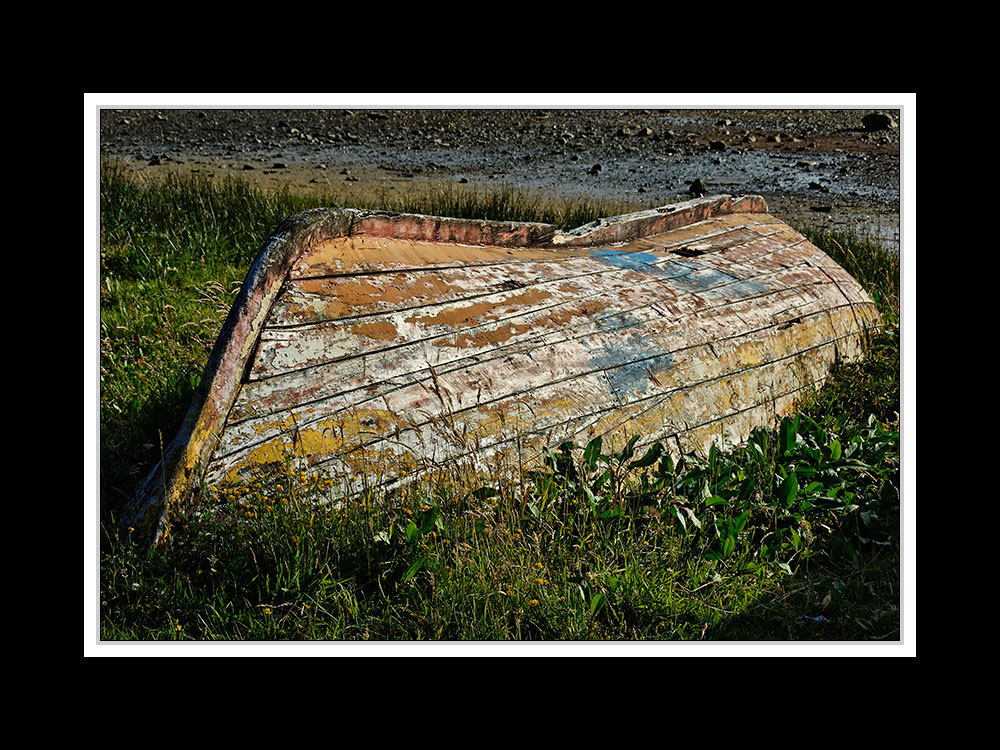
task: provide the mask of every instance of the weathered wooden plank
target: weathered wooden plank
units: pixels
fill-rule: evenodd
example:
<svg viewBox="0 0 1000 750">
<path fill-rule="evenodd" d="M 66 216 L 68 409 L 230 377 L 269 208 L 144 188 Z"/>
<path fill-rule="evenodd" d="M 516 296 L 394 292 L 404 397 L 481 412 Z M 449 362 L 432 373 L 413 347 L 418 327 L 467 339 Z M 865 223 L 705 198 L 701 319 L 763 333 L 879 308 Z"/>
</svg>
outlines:
<svg viewBox="0 0 1000 750">
<path fill-rule="evenodd" d="M 316 468 L 347 465 L 353 474 L 376 469 L 388 479 L 418 472 L 478 451 L 487 453 L 517 442 L 527 461 L 547 445 L 567 439 L 588 439 L 594 435 L 618 432 L 669 437 L 696 429 L 699 433 L 737 435 L 745 420 L 738 415 L 760 405 L 774 402 L 822 380 L 828 367 L 856 340 L 852 336 L 836 337 L 830 313 L 822 313 L 814 325 L 785 332 L 784 338 L 812 338 L 818 328 L 828 337 L 821 343 L 773 360 L 765 357 L 781 343 L 773 337 L 735 343 L 705 344 L 701 351 L 689 350 L 664 370 L 664 361 L 653 358 L 643 364 L 643 387 L 622 389 L 607 386 L 617 377 L 630 384 L 639 383 L 639 368 L 630 374 L 619 367 L 549 382 L 499 398 L 486 398 L 481 392 L 471 401 L 460 396 L 468 393 L 467 370 L 437 377 L 434 382 L 400 391 L 296 428 L 250 448 L 251 458 L 240 456 L 220 457 L 210 470 L 209 479 L 222 480 L 229 470 L 284 462 L 289 456 L 303 456 Z M 397 457 L 398 466 L 385 460 L 390 455 Z M 539 371 L 540 380 L 545 381 L 547 373 Z"/>
<path fill-rule="evenodd" d="M 409 268 L 405 271 L 364 274 L 340 274 L 290 279 L 283 296 L 276 301 L 269 324 L 273 327 L 297 325 L 445 302 L 530 285 L 541 275 L 550 279 L 559 279 L 591 272 L 594 266 L 586 264 L 586 257 L 578 254 L 560 254 L 547 262 L 567 262 L 558 270 L 537 265 L 541 261 L 534 252 L 529 260 L 513 254 L 506 263 L 477 266 L 460 266 Z M 662 235 L 654 243 L 641 239 L 619 248 L 615 252 L 663 252 L 686 245 L 690 239 L 697 238 L 699 247 L 706 245 L 718 250 L 750 242 L 764 234 L 780 233 L 781 229 L 770 229 L 774 222 L 761 223 L 758 215 L 735 215 L 704 222 L 704 226 L 691 231 L 678 230 Z M 357 243 L 361 238 L 346 238 Z"/>
<path fill-rule="evenodd" d="M 440 369 L 455 361 L 460 366 L 470 363 L 477 352 L 474 347 L 439 346 L 442 342 L 450 344 L 455 340 L 446 334 L 443 338 L 418 339 L 409 343 L 410 350 L 400 347 L 387 347 L 384 354 L 353 365 L 345 364 L 296 377 L 275 376 L 273 388 L 249 382 L 241 393 L 230 420 L 243 419 L 247 405 L 264 405 L 278 392 L 290 393 L 291 403 L 295 400 L 294 390 L 298 387 L 309 387 L 313 398 L 320 398 L 325 390 L 324 381 L 332 381 L 332 387 L 339 391 L 354 379 L 363 382 L 370 379 L 369 373 L 381 373 L 386 382 L 414 369 L 414 362 L 427 362 Z M 653 293 L 647 285 L 635 288 L 635 303 L 608 310 L 608 301 L 595 303 L 594 310 L 604 307 L 606 312 L 580 318 L 575 324 L 540 328 L 531 335 L 513 337 L 502 345 L 484 344 L 480 348 L 489 354 L 510 352 L 512 346 L 520 345 L 526 351 L 539 347 L 550 346 L 568 338 L 583 338 L 596 332 L 609 332 L 624 326 L 642 324 L 651 319 L 675 327 L 680 342 L 695 340 L 695 332 L 704 325 L 689 317 L 701 310 L 720 319 L 719 313 L 713 311 L 720 302 L 708 302 L 692 292 L 671 297 L 661 296 L 651 300 L 644 295 Z M 738 298 L 723 300 L 722 304 L 731 306 L 731 316 L 746 328 L 782 323 L 808 311 L 803 305 L 831 305 L 838 299 L 838 290 L 822 276 L 802 278 L 793 269 L 777 272 L 771 283 L 774 288 L 772 300 L 758 299 L 761 295 L 750 295 L 742 304 Z M 475 336 L 475 330 L 470 328 L 462 336 Z M 811 286 L 827 286 L 821 293 Z M 570 319 L 564 317 L 561 322 L 569 323 Z"/>
<path fill-rule="evenodd" d="M 760 198 L 717 196 L 599 221 L 563 234 L 546 225 L 470 221 L 364 211 L 314 211 L 295 219 L 263 248 L 207 369 L 188 426 L 169 447 L 164 471 L 151 474 L 125 516 L 160 537 L 196 483 L 238 480 L 292 459 L 313 471 L 338 475 L 347 487 L 404 481 L 415 474 L 462 463 L 483 468 L 507 461 L 530 461 L 543 448 L 566 439 L 587 440 L 598 433 L 622 442 L 631 433 L 666 442 L 676 450 L 705 449 L 710 441 L 737 441 L 791 407 L 797 395 L 821 383 L 834 362 L 859 357 L 866 332 L 880 324 L 875 306 L 853 278 L 791 228 L 770 216 Z"/>
<path fill-rule="evenodd" d="M 767 234 L 779 231 L 786 225 L 766 214 L 734 214 L 711 219 L 692 225 L 649 236 L 635 238 L 623 243 L 613 245 L 627 251 L 645 251 L 652 250 L 675 251 L 680 250 L 693 243 L 709 243 L 720 247 L 737 237 L 750 238 L 756 234 Z"/>
<path fill-rule="evenodd" d="M 766 212 L 766 203 L 758 196 L 744 196 L 739 198 L 721 196 L 704 199 L 697 199 L 627 215 L 598 220 L 592 223 L 565 233 L 556 233 L 552 241 L 555 246 L 591 246 L 600 244 L 624 242 L 639 236 L 649 236 L 710 219 L 715 216 L 730 214 Z"/>
<path fill-rule="evenodd" d="M 456 290 L 444 304 L 422 306 L 419 315 L 406 307 L 403 314 L 381 314 L 365 306 L 354 306 L 352 316 L 316 321 L 314 316 L 278 311 L 276 324 L 265 329 L 250 377 L 258 379 L 395 346 L 443 337 L 438 346 L 496 345 L 516 336 L 530 337 L 538 326 L 566 325 L 614 308 L 627 308 L 666 301 L 681 294 L 697 305 L 699 295 L 710 298 L 724 294 L 732 298 L 768 291 L 768 284 L 812 283 L 823 277 L 806 278 L 804 269 L 800 281 L 791 276 L 767 283 L 766 274 L 772 269 L 789 267 L 804 257 L 792 246 L 777 243 L 773 237 L 763 236 L 746 246 L 756 248 L 755 267 L 735 262 L 723 269 L 709 259 L 666 260 L 649 253 L 624 254 L 612 249 L 594 250 L 592 255 L 560 264 L 561 273 L 549 282 L 544 275 L 553 269 L 526 263 L 521 269 L 525 275 L 513 280 L 511 291 L 462 297 Z M 414 285 L 409 273 L 399 283 L 404 290 Z M 521 287 L 520 278 L 533 278 L 535 282 Z M 378 286 L 368 288 L 365 299 L 371 299 Z M 288 299 L 296 298 L 295 287 L 289 287 Z M 766 255 L 773 256 L 766 262 L 760 260 Z"/>
<path fill-rule="evenodd" d="M 707 301 L 694 291 L 678 292 L 672 296 L 658 295 L 651 285 L 635 286 L 630 297 L 606 294 L 603 299 L 581 301 L 592 306 L 590 314 L 580 314 L 575 320 L 562 309 L 557 325 L 542 325 L 500 343 L 478 335 L 475 327 L 466 328 L 464 333 L 412 339 L 406 346 L 374 348 L 354 361 L 337 361 L 302 372 L 290 371 L 261 384 L 252 381 L 244 386 L 229 421 L 240 421 L 250 414 L 287 408 L 299 401 L 310 402 L 366 384 L 372 386 L 370 373 L 379 373 L 384 384 L 391 384 L 409 372 L 425 370 L 429 364 L 444 372 L 451 366 L 467 367 L 478 361 L 494 361 L 499 356 L 521 353 L 530 357 L 533 350 L 546 349 L 548 359 L 566 356 L 556 347 L 573 338 L 594 350 L 603 345 L 586 340 L 598 334 L 605 338 L 620 330 L 625 338 L 631 335 L 629 328 L 651 325 L 646 334 L 670 336 L 659 345 L 680 346 L 701 340 L 699 336 L 724 336 L 736 320 L 746 331 L 779 325 L 816 309 L 823 309 L 837 303 L 839 291 L 821 275 L 801 276 L 795 269 L 775 271 L 772 278 L 759 277 L 756 282 L 764 291 L 731 299 L 720 294 L 715 301 Z M 718 292 L 718 288 L 706 287 L 701 294 Z M 515 317 L 512 328 L 525 319 Z M 465 347 L 453 346 L 460 338 Z M 310 391 L 300 396 L 298 389 Z"/>
<path fill-rule="evenodd" d="M 296 279 L 348 274 L 379 273 L 390 271 L 443 268 L 475 265 L 506 264 L 513 259 L 553 261 L 575 256 L 572 251 L 553 248 L 507 248 L 499 246 L 447 245 L 449 253 L 441 253 L 442 245 L 415 240 L 401 240 L 389 237 L 361 235 L 332 238 L 315 244 L 299 259 L 289 272 L 289 278 Z"/>
<path fill-rule="evenodd" d="M 856 323 L 849 307 L 834 308 L 837 314 L 831 316 L 831 306 L 817 298 L 811 308 L 803 304 L 796 319 L 780 324 L 734 334 L 727 315 L 703 316 L 701 343 L 678 347 L 684 340 L 660 319 L 645 325 L 638 321 L 620 330 L 622 336 L 599 332 L 594 340 L 570 339 L 545 347 L 543 358 L 529 351 L 509 352 L 506 356 L 445 369 L 427 368 L 406 378 L 386 379 L 382 388 L 374 391 L 361 386 L 348 390 L 349 383 L 341 380 L 342 389 L 335 399 L 322 401 L 231 425 L 216 454 L 225 455 L 241 446 L 248 451 L 267 441 L 273 446 L 290 442 L 293 431 L 338 429 L 344 435 L 343 415 L 375 410 L 383 417 L 419 414 L 430 421 L 468 409 L 473 402 L 478 410 L 489 404 L 503 411 L 505 403 L 527 395 L 537 402 L 545 401 L 543 394 L 554 388 L 560 395 L 551 397 L 547 403 L 576 404 L 581 392 L 585 403 L 618 407 L 657 391 L 686 387 L 701 380 L 711 380 L 768 363 L 776 352 L 797 352 L 818 339 L 826 343 L 852 336 Z M 407 426 L 394 417 L 389 423 L 395 429 Z M 364 384 L 364 378 L 355 376 L 355 383 Z"/>
</svg>

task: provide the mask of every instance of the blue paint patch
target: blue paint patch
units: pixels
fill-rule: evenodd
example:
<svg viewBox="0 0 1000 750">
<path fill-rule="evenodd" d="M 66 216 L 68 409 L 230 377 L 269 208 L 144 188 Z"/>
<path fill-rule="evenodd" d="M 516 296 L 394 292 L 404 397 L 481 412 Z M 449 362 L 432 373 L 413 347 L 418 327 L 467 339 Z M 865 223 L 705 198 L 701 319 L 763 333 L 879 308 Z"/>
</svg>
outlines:
<svg viewBox="0 0 1000 750">
<path fill-rule="evenodd" d="M 712 268 L 700 267 L 695 267 L 685 276 L 674 277 L 674 285 L 682 288 L 687 291 L 706 291 L 739 279 L 734 276 Z"/>
<path fill-rule="evenodd" d="M 653 253 L 635 252 L 630 252 L 608 248 L 589 250 L 591 256 L 600 261 L 619 268 L 658 275 L 664 275 L 664 270 L 654 264 L 658 259 Z"/>
<path fill-rule="evenodd" d="M 646 394 L 651 382 L 650 372 L 657 373 L 671 369 L 673 365 L 673 358 L 671 353 L 660 353 L 662 350 L 652 344 L 638 329 L 638 320 L 637 329 L 629 332 L 627 336 L 611 344 L 592 349 L 590 361 L 591 366 L 604 371 L 609 380 L 612 393 L 626 401 L 630 393 L 642 397 Z"/>
<path fill-rule="evenodd" d="M 761 282 L 750 279 L 742 279 L 735 275 L 702 265 L 695 261 L 665 260 L 651 253 L 643 252 L 631 252 L 609 248 L 589 250 L 591 257 L 614 267 L 655 275 L 669 282 L 673 286 L 683 292 L 697 292 L 709 297 L 726 297 L 737 298 L 766 293 L 769 289 Z"/>
<path fill-rule="evenodd" d="M 669 260 L 658 266 L 665 278 L 674 278 L 686 276 L 697 270 L 699 266 L 679 261 Z"/>
<path fill-rule="evenodd" d="M 637 396 L 644 396 L 652 383 L 651 373 L 655 374 L 673 368 L 673 359 L 671 354 L 658 355 L 638 362 L 633 362 L 615 369 L 606 371 L 613 392 L 624 399 L 631 393 Z"/>
<path fill-rule="evenodd" d="M 635 316 L 634 312 L 628 310 L 624 311 L 605 314 L 593 319 L 594 326 L 603 331 L 610 331 L 622 328 L 640 328 L 643 324 L 641 320 Z"/>
<path fill-rule="evenodd" d="M 670 279 L 671 286 L 687 292 L 697 292 L 707 297 L 739 298 L 768 292 L 768 287 L 761 282 L 753 279 L 743 279 L 735 275 L 712 268 L 691 264 L 686 274 L 674 276 Z"/>
<path fill-rule="evenodd" d="M 653 382 L 653 376 L 669 371 L 674 366 L 672 353 L 665 353 L 644 335 L 642 321 L 629 311 L 601 315 L 593 320 L 598 329 L 608 333 L 613 343 L 598 340 L 587 343 L 590 353 L 590 365 L 596 370 L 602 370 L 608 379 L 611 393 L 623 401 L 646 396 Z M 696 292 L 706 297 L 731 298 L 746 297 L 768 292 L 766 285 L 753 279 L 745 279 L 701 264 L 696 261 L 659 258 L 651 253 L 626 251 L 603 248 L 589 251 L 591 257 L 614 267 L 656 275 L 664 283 L 682 293 Z"/>
</svg>

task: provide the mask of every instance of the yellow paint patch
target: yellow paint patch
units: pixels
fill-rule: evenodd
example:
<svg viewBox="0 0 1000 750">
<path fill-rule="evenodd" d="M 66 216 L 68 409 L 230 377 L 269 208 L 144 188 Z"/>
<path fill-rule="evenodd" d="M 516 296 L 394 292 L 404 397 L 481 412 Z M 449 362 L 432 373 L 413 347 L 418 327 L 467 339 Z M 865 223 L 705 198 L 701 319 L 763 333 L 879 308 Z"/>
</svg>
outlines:
<svg viewBox="0 0 1000 750">
<path fill-rule="evenodd" d="M 287 442 L 282 439 L 276 439 L 257 446 L 249 451 L 245 461 L 241 463 L 244 466 L 262 467 L 281 463 L 285 461 L 288 455 Z M 238 472 L 241 467 L 238 467 L 229 473 Z"/>
</svg>

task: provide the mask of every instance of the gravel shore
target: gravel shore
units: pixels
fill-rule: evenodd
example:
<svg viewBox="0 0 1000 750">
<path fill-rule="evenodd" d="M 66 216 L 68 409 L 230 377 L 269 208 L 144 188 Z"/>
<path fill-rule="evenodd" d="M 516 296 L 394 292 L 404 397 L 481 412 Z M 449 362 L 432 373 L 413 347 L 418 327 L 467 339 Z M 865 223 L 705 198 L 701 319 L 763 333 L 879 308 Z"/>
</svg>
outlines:
<svg viewBox="0 0 1000 750">
<path fill-rule="evenodd" d="M 763 194 L 773 214 L 796 224 L 876 232 L 889 242 L 898 241 L 900 196 L 900 112 L 850 109 L 657 110 L 649 109 L 395 109 L 391 110 L 301 109 L 102 109 L 100 113 L 100 156 L 154 174 L 170 171 L 216 176 L 236 174 L 263 187 L 321 191 L 329 195 L 357 194 L 363 190 L 426 190 L 448 185 L 462 190 L 503 186 L 538 192 L 554 199 L 628 200 L 648 207 L 690 198 L 697 179 L 709 193 Z"/>
</svg>

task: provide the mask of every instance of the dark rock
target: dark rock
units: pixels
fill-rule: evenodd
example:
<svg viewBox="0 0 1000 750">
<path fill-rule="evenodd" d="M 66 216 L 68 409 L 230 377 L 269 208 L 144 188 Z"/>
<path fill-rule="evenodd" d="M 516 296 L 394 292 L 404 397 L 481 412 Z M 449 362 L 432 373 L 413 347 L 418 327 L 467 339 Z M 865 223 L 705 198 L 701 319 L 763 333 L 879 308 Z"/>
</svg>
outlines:
<svg viewBox="0 0 1000 750">
<path fill-rule="evenodd" d="M 589 174 L 595 175 L 599 174 L 602 170 L 602 164 L 598 163 L 592 166 L 588 171 Z"/>
<path fill-rule="evenodd" d="M 709 193 L 707 187 L 700 178 L 695 180 L 689 185 L 688 193 L 696 197 L 700 197 Z"/>
<path fill-rule="evenodd" d="M 898 125 L 895 120 L 890 114 L 883 112 L 867 114 L 862 120 L 862 124 L 867 131 L 877 131 L 896 128 Z"/>
</svg>

